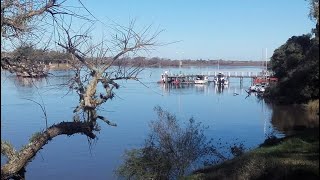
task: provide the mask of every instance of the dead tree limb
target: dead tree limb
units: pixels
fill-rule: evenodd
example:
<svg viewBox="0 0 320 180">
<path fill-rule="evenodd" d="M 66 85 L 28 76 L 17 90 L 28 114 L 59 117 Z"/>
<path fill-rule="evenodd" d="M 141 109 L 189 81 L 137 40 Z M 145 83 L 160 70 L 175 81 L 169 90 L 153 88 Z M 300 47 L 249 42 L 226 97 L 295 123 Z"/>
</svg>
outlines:
<svg viewBox="0 0 320 180">
<path fill-rule="evenodd" d="M 56 0 L 41 1 L 33 0 L 29 1 L 11 0 L 1 0 L 1 35 L 4 37 L 18 37 L 22 33 L 28 32 L 29 30 L 28 24 L 33 17 L 41 15 L 47 12 L 54 15 L 55 10 L 54 8 L 59 6 Z"/>
<path fill-rule="evenodd" d="M 61 123 L 54 125 L 50 127 L 45 131 L 39 134 L 24 148 L 18 152 L 15 151 L 13 147 L 4 142 L 1 142 L 1 152 L 8 157 L 8 162 L 1 167 L 1 179 L 9 179 L 17 174 L 20 170 L 26 166 L 26 165 L 36 154 L 46 144 L 55 137 L 61 135 L 67 135 L 69 136 L 75 134 L 83 134 L 92 139 L 96 137 L 93 132 L 94 128 L 92 123 L 80 122 L 61 122 Z"/>
<path fill-rule="evenodd" d="M 78 66 L 77 72 L 73 82 L 70 82 L 70 87 L 77 90 L 79 97 L 79 104 L 73 112 L 77 112 L 81 111 L 88 114 L 95 114 L 95 116 L 88 116 L 87 121 L 96 121 L 97 117 L 103 117 L 96 115 L 96 109 L 108 100 L 113 98 L 114 96 L 113 90 L 120 87 L 116 81 L 121 80 L 135 80 L 140 82 L 137 77 L 143 68 L 139 67 L 131 68 L 126 68 L 120 64 L 118 64 L 118 69 L 112 69 L 118 59 L 123 56 L 130 53 L 134 54 L 138 51 L 148 51 L 148 47 L 156 46 L 155 38 L 158 36 L 159 32 L 150 35 L 146 32 L 150 29 L 150 25 L 139 33 L 134 30 L 134 22 L 131 22 L 128 28 L 121 26 L 114 28 L 115 34 L 111 36 L 111 45 L 107 45 L 104 48 L 105 42 L 104 40 L 96 45 L 90 45 L 87 49 L 79 48 L 78 46 L 88 43 L 90 35 L 86 34 L 79 34 L 71 35 L 71 32 L 68 27 L 61 27 L 61 34 L 63 37 L 58 43 L 58 45 L 74 56 L 73 57 L 73 63 L 80 63 L 84 66 Z M 106 64 L 102 63 L 96 63 L 110 58 L 110 56 L 107 56 L 108 52 L 112 55 L 111 61 Z M 99 84 L 106 90 L 98 93 L 98 88 Z M 109 121 L 104 121 L 109 125 L 114 124 Z M 81 72 L 86 77 L 85 79 L 81 78 Z M 86 68 L 90 73 L 80 70 Z M 87 55 L 91 53 L 91 58 Z M 102 120 L 104 118 L 98 118 Z"/>
</svg>

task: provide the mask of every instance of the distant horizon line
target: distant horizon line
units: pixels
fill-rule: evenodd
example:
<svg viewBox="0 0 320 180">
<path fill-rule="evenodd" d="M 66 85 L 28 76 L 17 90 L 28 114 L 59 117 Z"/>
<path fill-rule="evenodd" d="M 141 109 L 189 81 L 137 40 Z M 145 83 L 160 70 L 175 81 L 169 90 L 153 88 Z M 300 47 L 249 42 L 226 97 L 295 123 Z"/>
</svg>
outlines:
<svg viewBox="0 0 320 180">
<path fill-rule="evenodd" d="M 175 58 L 168 58 L 155 56 L 153 57 L 139 56 L 135 56 L 137 57 L 123 57 L 118 59 L 124 59 L 128 58 L 133 59 L 138 58 L 153 59 L 165 60 L 180 61 L 214 61 L 229 61 L 246 62 L 264 62 L 266 61 L 265 59 L 259 60 L 245 60 L 229 59 L 217 58 L 213 59 L 205 58 L 195 58 L 197 59 L 185 58 L 181 59 Z M 2 56 L 5 56 L 10 54 L 14 51 L 1 51 Z M 110 57 L 104 57 L 107 58 L 113 58 L 113 56 L 108 56 Z M 96 57 L 86 57 L 89 58 L 98 58 Z M 267 58 L 267 62 L 268 61 L 270 61 L 270 58 Z M 66 52 L 57 51 L 57 52 L 64 53 Z"/>
</svg>

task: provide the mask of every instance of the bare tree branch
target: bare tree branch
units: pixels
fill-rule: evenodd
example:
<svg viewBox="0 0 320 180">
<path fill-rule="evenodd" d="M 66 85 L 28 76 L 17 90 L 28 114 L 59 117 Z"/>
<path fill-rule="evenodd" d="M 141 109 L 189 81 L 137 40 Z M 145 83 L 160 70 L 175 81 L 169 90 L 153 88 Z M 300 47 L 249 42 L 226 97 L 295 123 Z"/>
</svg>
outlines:
<svg viewBox="0 0 320 180">
<path fill-rule="evenodd" d="M 75 73 L 73 78 L 64 85 L 68 85 L 70 90 L 76 91 L 79 97 L 79 102 L 73 112 L 75 114 L 73 122 L 63 122 L 52 126 L 40 133 L 23 149 L 17 152 L 6 143 L 2 152 L 10 159 L 7 163 L 1 166 L 1 179 L 7 179 L 13 177 L 18 174 L 43 146 L 53 138 L 59 135 L 72 135 L 77 133 L 84 134 L 93 140 L 97 136 L 92 132 L 98 130 L 97 118 L 111 126 L 117 126 L 105 117 L 98 114 L 98 108 L 115 96 L 114 91 L 120 87 L 117 81 L 126 80 L 134 80 L 140 82 L 137 75 L 142 71 L 143 67 L 134 67 L 126 68 L 119 59 L 124 56 L 136 55 L 141 51 L 148 52 L 152 47 L 157 46 L 156 39 L 161 31 L 154 33 L 150 33 L 152 26 L 148 26 L 139 31 L 135 30 L 135 21 L 131 21 L 128 27 L 118 25 L 113 28 L 114 32 L 108 41 L 104 40 L 96 44 L 90 43 L 91 38 L 90 34 L 92 29 L 73 31 L 72 26 L 72 17 L 88 20 L 88 23 L 94 23 L 85 17 L 71 11 L 61 6 L 63 2 L 59 3 L 55 0 L 50 0 L 46 1 L 38 0 L 23 1 L 19 0 L 1 0 L 1 37 L 19 37 L 18 39 L 22 41 L 21 34 L 25 33 L 30 34 L 30 22 L 36 17 L 40 15 L 53 17 L 52 21 L 53 35 L 57 45 L 72 55 L 67 61 L 71 66 Z M 16 61 L 16 64 L 8 59 L 1 60 L 1 66 L 8 65 L 8 69 L 17 72 L 26 72 L 32 77 L 30 71 L 34 65 L 30 63 L 30 68 L 25 65 L 21 62 L 29 60 L 20 56 L 21 61 Z M 40 33 L 36 33 L 40 40 L 43 35 Z M 67 21 L 65 15 L 70 15 L 70 21 Z M 75 117 L 82 113 L 82 119 Z M 41 105 L 36 102 L 42 109 L 45 112 Z M 84 9 L 93 16 L 86 8 Z M 82 2 L 79 0 L 80 4 L 83 6 Z"/>
<path fill-rule="evenodd" d="M 1 154 L 5 156 L 10 160 L 14 158 L 15 157 L 17 153 L 13 146 L 8 142 L 6 141 L 1 141 Z"/>
<path fill-rule="evenodd" d="M 55 7 L 59 6 L 56 1 L 57 0 L 49 0 L 44 2 L 31 0 L 31 1 L 8 0 L 2 0 L 1 3 L 1 32 L 2 36 L 17 36 L 21 33 L 27 32 L 29 29 L 27 25 L 28 21 L 32 18 L 36 16 L 38 16 L 46 12 L 48 12 L 52 14 L 54 14 L 54 7 Z M 37 3 L 42 3 L 40 8 L 37 8 Z"/>
<path fill-rule="evenodd" d="M 9 161 L 1 167 L 1 179 L 8 179 L 12 177 L 19 171 L 26 166 L 26 165 L 36 154 L 46 144 L 55 137 L 59 135 L 67 135 L 69 136 L 75 134 L 83 134 L 92 139 L 96 137 L 93 133 L 93 127 L 92 123 L 78 122 L 62 122 L 52 126 L 42 133 L 36 136 L 38 137 L 33 138 L 33 141 L 28 144 L 25 148 L 16 153 L 13 149 L 8 147 L 5 143 L 1 142 L 1 151 L 4 148 L 11 149 L 5 154 L 9 157 Z"/>
</svg>

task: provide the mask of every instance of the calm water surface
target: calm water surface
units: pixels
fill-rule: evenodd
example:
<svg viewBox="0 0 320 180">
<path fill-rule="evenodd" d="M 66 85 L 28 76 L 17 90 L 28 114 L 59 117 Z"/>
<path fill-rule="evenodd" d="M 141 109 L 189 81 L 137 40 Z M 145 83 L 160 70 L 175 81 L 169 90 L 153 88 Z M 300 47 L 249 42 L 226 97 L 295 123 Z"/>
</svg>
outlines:
<svg viewBox="0 0 320 180">
<path fill-rule="evenodd" d="M 98 134 L 98 139 L 90 142 L 84 135 L 64 136 L 59 136 L 47 144 L 27 167 L 26 179 L 117 179 L 112 173 L 122 161 L 122 155 L 125 149 L 137 148 L 142 145 L 148 132 L 148 123 L 157 118 L 153 108 L 158 105 L 175 114 L 182 122 L 187 120 L 191 117 L 209 127 L 205 132 L 208 138 L 220 139 L 227 142 L 237 139 L 243 142 L 247 148 L 257 147 L 271 131 L 275 131 L 278 136 L 282 136 L 283 132 L 281 128 L 274 127 L 279 118 L 272 117 L 272 107 L 266 104 L 253 95 L 246 98 L 247 94 L 245 91 L 250 85 L 252 81 L 246 78 L 241 86 L 239 79 L 230 79 L 230 84 L 222 90 L 215 87 L 213 83 L 208 85 L 193 85 L 165 87 L 164 85 L 155 83 L 160 79 L 160 74 L 167 70 L 173 73 L 197 73 L 217 70 L 216 67 L 208 68 L 187 68 L 145 69 L 139 76 L 144 84 L 134 81 L 122 81 L 120 89 L 116 90 L 116 98 L 106 103 L 101 110 L 100 114 L 117 123 L 118 127 L 112 127 L 100 122 L 101 130 Z M 1 81 L 1 133 L 2 139 L 11 141 L 17 149 L 27 143 L 32 134 L 45 128 L 45 120 L 40 106 L 27 99 L 45 103 L 49 126 L 62 121 L 72 121 L 72 111 L 77 104 L 78 98 L 76 93 L 68 92 L 68 88 L 57 85 L 65 83 L 71 76 L 71 72 L 59 71 L 54 71 L 52 76 L 46 79 L 30 81 L 30 79 L 20 79 L 8 73 L 2 72 Z M 220 67 L 222 71 L 243 71 L 260 72 L 262 68 L 252 67 Z M 1 163 L 6 160 L 2 156 Z M 240 94 L 234 97 L 234 93 Z"/>
</svg>

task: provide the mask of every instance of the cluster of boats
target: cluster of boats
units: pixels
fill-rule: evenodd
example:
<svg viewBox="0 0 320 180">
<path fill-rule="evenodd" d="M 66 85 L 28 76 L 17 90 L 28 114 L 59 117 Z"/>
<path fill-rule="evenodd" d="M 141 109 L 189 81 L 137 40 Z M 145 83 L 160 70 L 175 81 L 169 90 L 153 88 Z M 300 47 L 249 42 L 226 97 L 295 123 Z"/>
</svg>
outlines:
<svg viewBox="0 0 320 180">
<path fill-rule="evenodd" d="M 177 84 L 181 83 L 185 83 L 204 84 L 208 84 L 209 82 L 213 82 L 217 85 L 228 85 L 229 83 L 229 82 L 228 78 L 223 75 L 225 74 L 219 73 L 215 76 L 213 80 L 209 80 L 209 76 L 205 75 L 199 75 L 191 76 L 193 75 L 187 76 L 180 75 L 172 76 L 168 76 L 168 72 L 166 71 L 165 73 L 161 74 L 161 81 L 160 79 L 159 83 L 173 83 Z"/>
<path fill-rule="evenodd" d="M 220 88 L 227 87 L 228 87 L 229 83 L 229 78 L 222 73 L 219 73 L 212 78 L 214 79 L 210 79 L 208 78 L 212 76 L 204 75 L 181 75 L 183 74 L 175 75 L 170 75 L 169 77 L 169 73 L 166 71 L 165 73 L 161 74 L 161 80 L 157 83 L 161 83 L 182 84 L 194 84 L 198 85 L 207 84 L 211 82 L 214 82 L 215 86 Z M 253 85 L 248 88 L 248 92 L 246 89 L 246 91 L 249 95 L 251 92 L 255 92 L 259 95 L 263 95 L 266 89 L 269 85 L 269 83 L 277 82 L 278 80 L 277 78 L 263 77 L 256 77 L 254 78 L 253 79 Z"/>
</svg>

